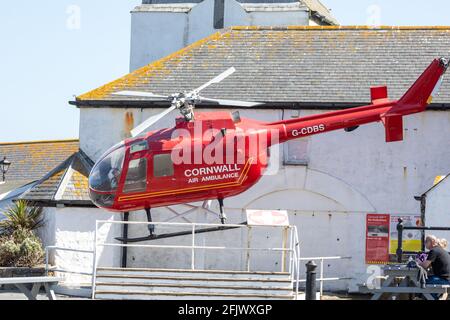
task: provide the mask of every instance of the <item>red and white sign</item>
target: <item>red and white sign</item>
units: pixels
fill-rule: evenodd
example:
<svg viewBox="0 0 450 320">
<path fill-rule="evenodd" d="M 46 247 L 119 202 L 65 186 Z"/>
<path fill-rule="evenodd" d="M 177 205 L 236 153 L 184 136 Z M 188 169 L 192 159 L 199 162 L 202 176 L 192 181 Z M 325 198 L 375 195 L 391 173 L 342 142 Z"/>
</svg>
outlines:
<svg viewBox="0 0 450 320">
<path fill-rule="evenodd" d="M 247 221 L 248 225 L 277 226 L 289 226 L 289 220 L 287 211 L 279 210 L 247 210 Z"/>
<path fill-rule="evenodd" d="M 366 219 L 366 264 L 385 264 L 389 262 L 389 244 L 390 222 L 390 214 L 367 214 Z"/>
</svg>

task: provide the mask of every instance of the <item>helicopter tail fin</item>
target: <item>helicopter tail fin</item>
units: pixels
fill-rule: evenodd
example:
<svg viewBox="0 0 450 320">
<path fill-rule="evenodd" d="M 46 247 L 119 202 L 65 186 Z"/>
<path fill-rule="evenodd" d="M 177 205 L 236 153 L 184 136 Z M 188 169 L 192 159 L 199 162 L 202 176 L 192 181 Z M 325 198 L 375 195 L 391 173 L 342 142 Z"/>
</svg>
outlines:
<svg viewBox="0 0 450 320">
<path fill-rule="evenodd" d="M 403 116 L 424 111 L 438 93 L 443 80 L 443 77 L 450 63 L 448 59 L 441 58 L 439 59 L 435 59 L 416 81 L 404 95 L 400 100 L 398 100 L 388 112 L 381 116 L 381 118 L 386 130 L 386 142 L 403 141 Z"/>
<path fill-rule="evenodd" d="M 449 65 L 449 60 L 443 58 L 435 59 L 411 87 L 397 103 L 393 108 L 392 111 L 409 111 L 420 112 L 425 110 L 427 106 L 431 103 L 433 99 L 439 92 L 443 79 L 443 77 Z"/>
</svg>

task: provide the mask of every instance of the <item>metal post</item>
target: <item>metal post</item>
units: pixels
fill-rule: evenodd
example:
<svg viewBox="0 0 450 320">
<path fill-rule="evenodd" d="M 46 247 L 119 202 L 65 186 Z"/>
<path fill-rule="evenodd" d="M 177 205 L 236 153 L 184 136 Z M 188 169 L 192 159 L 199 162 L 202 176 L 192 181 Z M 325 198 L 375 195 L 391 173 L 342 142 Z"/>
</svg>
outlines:
<svg viewBox="0 0 450 320">
<path fill-rule="evenodd" d="M 295 264 L 296 268 L 296 299 L 298 296 L 299 287 L 300 273 L 300 261 L 301 255 L 300 246 L 300 242 L 298 238 L 298 232 L 296 226 L 294 226 L 295 233 L 294 236 L 295 247 L 297 251 L 296 252 Z"/>
<path fill-rule="evenodd" d="M 398 237 L 398 246 L 396 251 L 397 259 L 397 260 L 400 264 L 402 261 L 403 252 L 402 247 L 403 230 L 404 226 L 403 223 L 403 219 L 399 218 L 398 221 L 397 227 Z"/>
<path fill-rule="evenodd" d="M 123 238 L 126 239 L 128 238 L 128 223 L 127 223 L 129 220 L 129 212 L 125 212 L 123 216 L 123 221 L 125 222 L 123 226 Z M 126 268 L 127 266 L 127 252 L 128 248 L 129 247 L 126 246 L 122 247 L 122 259 L 121 266 L 122 268 Z M 123 244 L 127 244 L 127 241 L 123 241 Z"/>
<path fill-rule="evenodd" d="M 247 271 L 250 272 L 250 260 L 251 256 L 250 253 L 250 249 L 252 238 L 252 227 L 250 226 L 248 226 L 247 239 L 247 246 L 246 259 L 246 263 Z"/>
<path fill-rule="evenodd" d="M 96 254 L 97 248 L 97 235 L 98 223 L 98 219 L 95 224 L 94 241 L 94 248 L 93 259 L 92 278 L 92 298 L 94 301 L 95 297 L 96 276 L 97 258 Z"/>
<path fill-rule="evenodd" d="M 49 250 L 47 246 L 45 249 L 45 276 L 48 276 L 48 271 L 49 255 Z"/>
<path fill-rule="evenodd" d="M 194 270 L 195 270 L 195 224 L 192 224 L 192 243 L 191 260 L 191 269 Z"/>
<path fill-rule="evenodd" d="M 306 265 L 307 270 L 306 283 L 306 300 L 316 300 L 316 295 L 317 291 L 316 286 L 316 270 L 317 266 L 314 261 L 309 261 Z"/>
<path fill-rule="evenodd" d="M 294 248 L 293 243 L 293 231 L 291 227 L 289 230 L 290 231 L 289 236 L 289 269 L 288 271 L 292 276 L 293 272 L 293 260 L 294 262 L 293 253 Z"/>
<path fill-rule="evenodd" d="M 286 252 L 285 250 L 287 246 L 287 241 L 288 233 L 287 235 L 288 227 L 286 227 L 282 229 L 282 248 L 284 249 L 282 252 L 281 257 L 282 255 L 281 268 L 281 272 L 285 272 L 286 270 Z"/>
<path fill-rule="evenodd" d="M 322 297 L 323 293 L 323 284 L 324 280 L 323 282 L 324 276 L 324 260 L 322 257 L 320 267 L 320 297 Z"/>
</svg>

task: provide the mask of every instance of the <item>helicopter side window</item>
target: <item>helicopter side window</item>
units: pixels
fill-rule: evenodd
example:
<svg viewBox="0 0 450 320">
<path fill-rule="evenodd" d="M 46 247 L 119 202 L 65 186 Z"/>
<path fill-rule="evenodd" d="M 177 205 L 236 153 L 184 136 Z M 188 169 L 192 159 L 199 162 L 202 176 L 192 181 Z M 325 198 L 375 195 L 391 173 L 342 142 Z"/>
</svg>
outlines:
<svg viewBox="0 0 450 320">
<path fill-rule="evenodd" d="M 146 191 L 147 185 L 147 159 L 145 158 L 130 160 L 127 174 L 123 190 L 125 193 L 138 192 Z"/>
<path fill-rule="evenodd" d="M 153 159 L 154 177 L 164 177 L 173 176 L 174 174 L 174 167 L 170 153 L 166 154 L 164 154 L 154 155 Z"/>
<path fill-rule="evenodd" d="M 142 140 L 144 141 L 140 141 L 134 144 L 130 147 L 130 153 L 133 154 L 137 152 L 143 151 L 144 150 L 148 150 L 148 144 L 146 140 Z"/>
</svg>

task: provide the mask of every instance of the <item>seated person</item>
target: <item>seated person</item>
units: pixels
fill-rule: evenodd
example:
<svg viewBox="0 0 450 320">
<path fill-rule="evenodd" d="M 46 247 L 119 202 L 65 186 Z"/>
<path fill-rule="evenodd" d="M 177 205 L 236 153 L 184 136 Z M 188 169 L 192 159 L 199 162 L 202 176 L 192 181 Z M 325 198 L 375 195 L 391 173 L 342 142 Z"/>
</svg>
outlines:
<svg viewBox="0 0 450 320">
<path fill-rule="evenodd" d="M 425 241 L 426 249 L 430 250 L 426 260 L 422 262 L 418 262 L 419 265 L 428 270 L 431 267 L 433 275 L 429 276 L 426 283 L 433 285 L 450 285 L 450 254 L 443 248 L 447 247 L 447 240 L 443 239 L 438 239 L 436 236 L 431 235 L 427 236 Z M 432 295 L 437 299 L 437 295 Z"/>
</svg>

